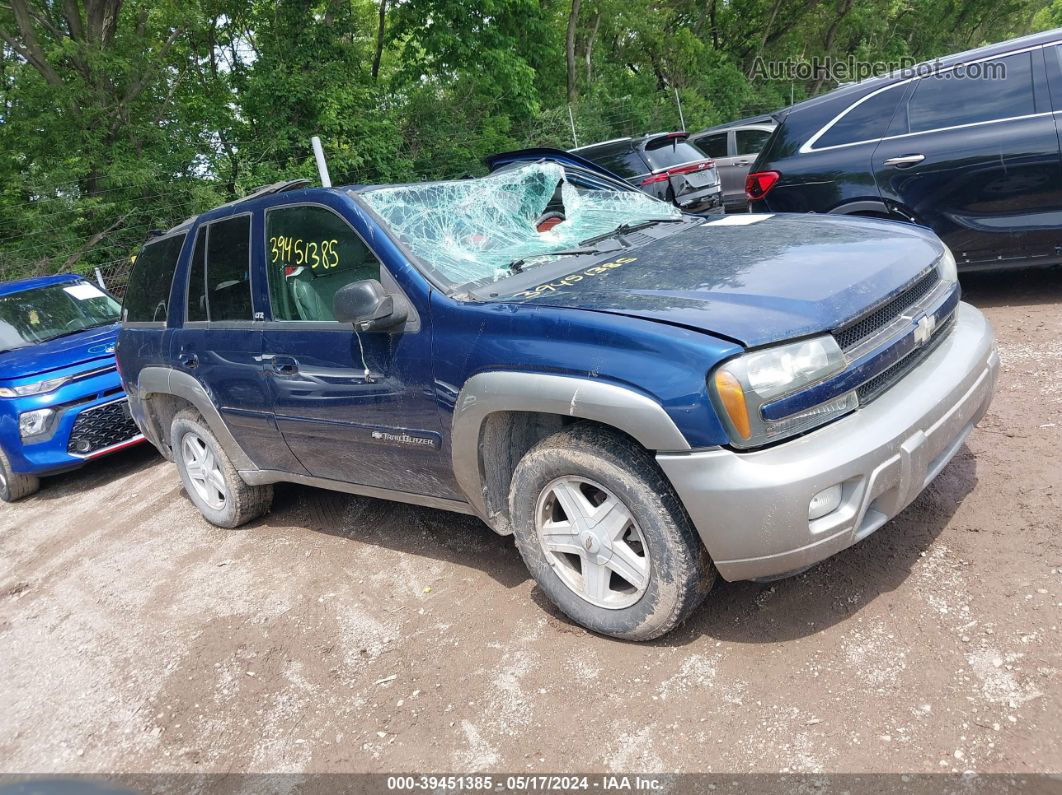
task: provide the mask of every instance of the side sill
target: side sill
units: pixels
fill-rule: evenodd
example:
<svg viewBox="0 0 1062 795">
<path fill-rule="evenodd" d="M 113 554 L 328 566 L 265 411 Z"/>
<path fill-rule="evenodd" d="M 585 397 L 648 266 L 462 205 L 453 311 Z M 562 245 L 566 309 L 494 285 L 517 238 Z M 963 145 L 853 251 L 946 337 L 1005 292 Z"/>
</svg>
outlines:
<svg viewBox="0 0 1062 795">
<path fill-rule="evenodd" d="M 286 482 L 357 495 L 400 502 L 469 515 L 476 515 L 472 507 L 466 502 L 365 485 L 278 471 L 256 470 L 239 470 L 239 476 L 249 485 L 263 485 Z"/>
</svg>

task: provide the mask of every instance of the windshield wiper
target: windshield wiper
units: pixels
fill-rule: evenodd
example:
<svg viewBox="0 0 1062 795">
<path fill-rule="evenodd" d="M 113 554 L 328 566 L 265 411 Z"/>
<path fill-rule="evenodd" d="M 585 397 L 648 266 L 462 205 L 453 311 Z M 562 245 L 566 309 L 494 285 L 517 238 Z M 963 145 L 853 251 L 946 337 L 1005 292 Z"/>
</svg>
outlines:
<svg viewBox="0 0 1062 795">
<path fill-rule="evenodd" d="M 613 237 L 621 237 L 626 234 L 661 223 L 685 223 L 687 219 L 683 218 L 651 219 L 639 222 L 631 223 L 623 223 L 611 231 L 600 235 L 589 238 L 580 242 L 580 245 L 591 245 L 600 241 Z"/>
<path fill-rule="evenodd" d="M 526 257 L 517 259 L 509 263 L 507 269 L 514 273 L 521 273 L 529 260 L 540 259 L 551 257 L 569 256 L 590 255 L 605 253 L 599 249 L 591 248 L 585 249 L 577 249 L 548 252 L 541 254 L 529 255 Z"/>
<path fill-rule="evenodd" d="M 41 342 L 46 342 L 80 333 L 84 331 L 109 325 L 117 322 L 117 319 L 112 321 L 103 321 L 78 328 L 64 331 L 50 337 L 45 340 Z"/>
</svg>

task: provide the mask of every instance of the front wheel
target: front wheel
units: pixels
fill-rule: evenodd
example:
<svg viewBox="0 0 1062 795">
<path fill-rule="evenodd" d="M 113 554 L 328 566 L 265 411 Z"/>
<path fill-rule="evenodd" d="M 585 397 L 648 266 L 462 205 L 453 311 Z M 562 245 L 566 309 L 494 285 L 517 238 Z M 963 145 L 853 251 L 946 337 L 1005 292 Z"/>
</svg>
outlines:
<svg viewBox="0 0 1062 795">
<path fill-rule="evenodd" d="M 272 486 L 251 486 L 244 482 L 202 417 L 195 410 L 187 409 L 176 413 L 171 426 L 171 443 L 175 462 L 186 492 L 193 503 L 207 520 L 220 527 L 235 528 L 267 512 L 272 502 Z"/>
<path fill-rule="evenodd" d="M 14 502 L 37 491 L 40 486 L 40 480 L 35 476 L 12 471 L 9 459 L 4 451 L 0 448 L 0 500 L 7 502 Z"/>
<path fill-rule="evenodd" d="M 649 640 L 663 635 L 687 618 L 706 596 L 717 574 L 679 499 L 649 453 L 628 437 L 589 423 L 580 423 L 540 441 L 521 459 L 514 474 L 510 494 L 510 508 L 517 546 L 532 576 L 551 600 L 569 617 L 592 631 L 630 640 Z"/>
</svg>

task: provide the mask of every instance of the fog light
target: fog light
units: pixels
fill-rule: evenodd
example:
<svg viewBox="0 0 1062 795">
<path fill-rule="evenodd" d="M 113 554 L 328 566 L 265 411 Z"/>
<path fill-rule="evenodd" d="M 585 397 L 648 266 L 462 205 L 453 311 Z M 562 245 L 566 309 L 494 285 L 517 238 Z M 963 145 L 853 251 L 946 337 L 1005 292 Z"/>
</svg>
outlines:
<svg viewBox="0 0 1062 795">
<path fill-rule="evenodd" d="M 48 430 L 49 421 L 54 412 L 51 408 L 46 408 L 22 413 L 19 417 L 19 425 L 20 435 L 24 438 L 42 434 Z"/>
<path fill-rule="evenodd" d="M 842 484 L 837 484 L 819 492 L 813 496 L 809 504 L 809 522 L 823 517 L 835 510 L 839 507 L 842 496 Z"/>
<path fill-rule="evenodd" d="M 86 453 L 90 451 L 91 446 L 90 442 L 86 439 L 79 439 L 75 445 L 76 449 L 81 453 Z"/>
</svg>

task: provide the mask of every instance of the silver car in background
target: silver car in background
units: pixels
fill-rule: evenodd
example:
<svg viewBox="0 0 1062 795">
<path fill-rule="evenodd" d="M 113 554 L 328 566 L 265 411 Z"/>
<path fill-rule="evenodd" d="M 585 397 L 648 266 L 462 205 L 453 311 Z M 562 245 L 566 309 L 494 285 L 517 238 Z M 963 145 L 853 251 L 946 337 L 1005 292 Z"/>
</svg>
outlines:
<svg viewBox="0 0 1062 795">
<path fill-rule="evenodd" d="M 778 124 L 769 116 L 758 116 L 718 125 L 691 134 L 688 140 L 715 162 L 722 185 L 724 206 L 728 212 L 743 212 L 747 210 L 747 198 L 745 192 L 745 179 L 756 157 Z"/>
</svg>

